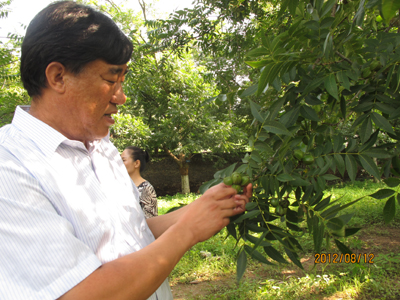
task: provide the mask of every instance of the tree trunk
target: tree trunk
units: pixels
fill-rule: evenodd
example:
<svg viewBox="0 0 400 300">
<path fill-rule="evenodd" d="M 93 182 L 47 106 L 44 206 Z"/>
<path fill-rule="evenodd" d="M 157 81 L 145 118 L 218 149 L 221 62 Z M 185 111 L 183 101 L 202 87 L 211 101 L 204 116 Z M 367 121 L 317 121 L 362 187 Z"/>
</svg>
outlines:
<svg viewBox="0 0 400 300">
<path fill-rule="evenodd" d="M 180 159 L 179 165 L 181 177 L 181 179 L 182 193 L 185 194 L 190 193 L 189 174 L 188 175 L 189 167 L 188 161 L 186 161 L 185 155 L 180 155 Z"/>
<path fill-rule="evenodd" d="M 190 158 L 187 158 L 185 154 L 182 153 L 178 155 L 178 157 L 173 154 L 170 150 L 165 147 L 164 146 L 164 151 L 167 153 L 176 161 L 179 166 L 179 168 L 181 176 L 181 181 L 182 193 L 185 194 L 190 193 L 189 174 L 189 166 Z"/>
<path fill-rule="evenodd" d="M 181 175 L 182 191 L 183 194 L 187 194 L 190 193 L 189 176 L 190 175 Z"/>
</svg>

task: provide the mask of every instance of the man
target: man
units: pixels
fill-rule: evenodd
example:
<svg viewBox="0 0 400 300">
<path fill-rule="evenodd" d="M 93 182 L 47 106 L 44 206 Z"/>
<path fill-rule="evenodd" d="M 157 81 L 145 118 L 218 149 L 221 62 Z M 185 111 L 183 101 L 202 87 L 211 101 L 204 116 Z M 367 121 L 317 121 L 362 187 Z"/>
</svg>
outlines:
<svg viewBox="0 0 400 300">
<path fill-rule="evenodd" d="M 242 213 L 252 191 L 250 184 L 243 195 L 236 195 L 234 188 L 221 184 L 213 187 L 191 204 L 172 213 L 145 220 L 137 195 L 117 150 L 108 139 L 109 127 L 115 123 L 112 116 L 125 101 L 122 85 L 132 51 L 132 44 L 108 17 L 88 7 L 65 1 L 49 5 L 34 18 L 29 26 L 22 46 L 21 75 L 24 86 L 33 100 L 28 113 L 17 107 L 12 124 L 3 127 L 0 132 L 0 299 L 97 299 L 172 299 L 167 277 L 178 261 L 190 247 L 210 237 L 229 223 L 229 217 Z"/>
</svg>

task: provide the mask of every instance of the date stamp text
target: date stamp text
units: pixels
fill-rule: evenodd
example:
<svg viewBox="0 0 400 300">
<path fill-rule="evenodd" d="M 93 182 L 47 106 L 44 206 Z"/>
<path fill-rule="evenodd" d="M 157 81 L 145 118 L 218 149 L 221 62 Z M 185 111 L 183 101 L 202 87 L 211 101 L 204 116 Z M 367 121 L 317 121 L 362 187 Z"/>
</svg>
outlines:
<svg viewBox="0 0 400 300">
<path fill-rule="evenodd" d="M 362 253 L 354 254 L 356 253 L 348 254 L 350 253 L 345 254 L 341 253 L 342 254 L 336 253 L 317 253 L 315 254 L 314 255 L 314 263 L 317 264 L 322 264 L 331 263 L 335 264 L 340 263 L 352 264 L 359 263 L 363 263 L 373 264 L 374 262 L 373 260 L 375 256 L 373 253 Z"/>
</svg>

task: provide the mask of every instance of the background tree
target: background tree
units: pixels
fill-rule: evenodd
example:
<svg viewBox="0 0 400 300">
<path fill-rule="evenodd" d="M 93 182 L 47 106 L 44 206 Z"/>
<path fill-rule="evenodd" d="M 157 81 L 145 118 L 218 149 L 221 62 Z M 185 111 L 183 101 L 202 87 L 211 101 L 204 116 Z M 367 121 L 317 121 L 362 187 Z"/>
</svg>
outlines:
<svg viewBox="0 0 400 300">
<path fill-rule="evenodd" d="M 144 121 L 152 130 L 151 140 L 147 143 L 155 148 L 162 149 L 172 157 L 178 164 L 182 180 L 182 193 L 190 193 L 188 172 L 191 158 L 196 154 L 208 151 L 222 153 L 239 149 L 238 144 L 245 139 L 241 131 L 233 127 L 234 116 L 223 110 L 221 111 L 211 98 L 218 92 L 213 84 L 207 81 L 206 68 L 195 65 L 189 54 L 185 54 L 183 60 L 177 60 L 173 55 L 165 56 L 169 53 L 164 53 L 151 57 L 147 57 L 144 66 L 142 61 L 132 63 L 132 77 L 128 78 L 130 89 L 126 90 L 130 97 L 130 102 L 125 105 L 125 109 L 136 115 L 142 116 Z"/>
<path fill-rule="evenodd" d="M 29 97 L 23 88 L 19 78 L 19 60 L 18 56 L 22 37 L 10 33 L 5 37 L 1 37 L 5 41 L 0 40 L 0 83 L 1 87 L 0 92 L 0 127 L 11 122 L 16 106 L 30 103 L 29 102 Z M 8 14 L 8 5 L 10 5 L 12 1 L 0 1 L 0 18 L 7 18 Z"/>
</svg>

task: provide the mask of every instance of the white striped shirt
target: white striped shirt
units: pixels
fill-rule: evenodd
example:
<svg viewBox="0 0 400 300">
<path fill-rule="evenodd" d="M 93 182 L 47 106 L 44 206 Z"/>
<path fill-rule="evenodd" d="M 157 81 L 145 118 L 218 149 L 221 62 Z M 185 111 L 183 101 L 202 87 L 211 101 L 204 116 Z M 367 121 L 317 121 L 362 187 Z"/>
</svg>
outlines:
<svg viewBox="0 0 400 300">
<path fill-rule="evenodd" d="M 0 299 L 38 299 L 42 300 L 58 298 L 88 276 L 102 264 L 139 250 L 155 240 L 148 226 L 138 200 L 137 189 L 133 187 L 129 176 L 117 150 L 107 138 L 92 142 L 87 149 L 82 142 L 70 140 L 54 129 L 17 107 L 13 123 L 0 128 Z M 167 300 L 173 299 L 167 279 L 149 299 Z"/>
</svg>

